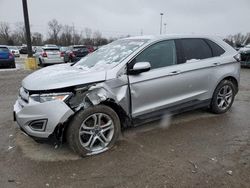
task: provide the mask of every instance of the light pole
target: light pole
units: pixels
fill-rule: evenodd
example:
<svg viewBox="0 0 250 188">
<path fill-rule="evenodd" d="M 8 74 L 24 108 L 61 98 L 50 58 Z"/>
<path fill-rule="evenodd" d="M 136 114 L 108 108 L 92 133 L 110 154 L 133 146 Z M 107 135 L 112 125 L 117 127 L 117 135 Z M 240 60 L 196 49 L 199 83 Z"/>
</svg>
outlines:
<svg viewBox="0 0 250 188">
<path fill-rule="evenodd" d="M 166 25 L 168 24 L 164 23 L 164 34 L 166 34 Z"/>
<path fill-rule="evenodd" d="M 32 57 L 33 56 L 32 52 L 31 37 L 30 31 L 29 18 L 28 13 L 27 2 L 26 0 L 22 0 L 23 6 L 23 10 L 24 20 L 26 35 L 27 47 L 28 57 Z"/>
<path fill-rule="evenodd" d="M 30 69 L 33 70 L 37 68 L 37 65 L 36 60 L 33 56 L 31 40 L 31 36 L 30 29 L 29 20 L 27 4 L 27 0 L 22 0 L 23 8 L 24 22 L 25 26 L 26 36 L 27 47 L 28 57 L 25 61 L 25 67 L 26 69 Z"/>
<path fill-rule="evenodd" d="M 164 14 L 162 13 L 160 13 L 160 36 L 162 33 L 162 18 Z"/>
</svg>

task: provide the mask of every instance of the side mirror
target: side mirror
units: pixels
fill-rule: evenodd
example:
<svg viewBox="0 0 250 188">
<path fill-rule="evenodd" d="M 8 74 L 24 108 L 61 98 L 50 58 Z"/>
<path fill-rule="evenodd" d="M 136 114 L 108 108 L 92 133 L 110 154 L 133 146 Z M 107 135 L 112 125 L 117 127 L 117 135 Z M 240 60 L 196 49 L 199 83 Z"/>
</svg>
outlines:
<svg viewBox="0 0 250 188">
<path fill-rule="evenodd" d="M 149 62 L 138 62 L 134 64 L 133 68 L 129 70 L 129 74 L 139 74 L 143 72 L 149 71 L 151 67 L 151 66 Z"/>
</svg>

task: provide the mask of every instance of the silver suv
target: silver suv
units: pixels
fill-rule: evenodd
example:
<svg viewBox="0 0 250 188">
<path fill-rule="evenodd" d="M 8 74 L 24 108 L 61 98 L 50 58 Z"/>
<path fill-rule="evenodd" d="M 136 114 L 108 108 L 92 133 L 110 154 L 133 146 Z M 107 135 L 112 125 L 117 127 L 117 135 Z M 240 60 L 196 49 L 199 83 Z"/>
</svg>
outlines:
<svg viewBox="0 0 250 188">
<path fill-rule="evenodd" d="M 215 37 L 199 36 L 174 36 L 144 37 L 135 37 L 118 40 L 101 48 L 85 57 L 75 64 L 65 64 L 48 67 L 37 71 L 28 76 L 23 80 L 18 99 L 14 106 L 14 117 L 22 130 L 34 138 L 46 138 L 56 137 L 58 141 L 65 137 L 72 150 L 83 156 L 97 154 L 105 151 L 112 147 L 118 138 L 122 127 L 135 126 L 147 121 L 151 121 L 170 113 L 172 114 L 196 108 L 207 107 L 214 113 L 225 113 L 232 105 L 238 89 L 240 74 L 240 65 L 236 51 L 220 39 Z"/>
</svg>

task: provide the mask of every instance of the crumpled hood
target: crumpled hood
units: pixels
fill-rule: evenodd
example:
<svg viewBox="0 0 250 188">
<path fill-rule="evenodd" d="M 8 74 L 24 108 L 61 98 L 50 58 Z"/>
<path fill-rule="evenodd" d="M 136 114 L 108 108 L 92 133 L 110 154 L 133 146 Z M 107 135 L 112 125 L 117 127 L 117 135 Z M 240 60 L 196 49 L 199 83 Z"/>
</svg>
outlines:
<svg viewBox="0 0 250 188">
<path fill-rule="evenodd" d="M 69 65 L 71 64 L 62 64 L 60 65 L 56 65 L 44 68 L 33 73 L 27 76 L 22 82 L 22 86 L 28 90 L 47 90 L 63 88 L 78 85 L 104 81 L 106 76 L 106 71 L 104 70 L 100 70 L 98 71 L 94 69 L 80 69 L 79 67 L 71 66 Z"/>
</svg>

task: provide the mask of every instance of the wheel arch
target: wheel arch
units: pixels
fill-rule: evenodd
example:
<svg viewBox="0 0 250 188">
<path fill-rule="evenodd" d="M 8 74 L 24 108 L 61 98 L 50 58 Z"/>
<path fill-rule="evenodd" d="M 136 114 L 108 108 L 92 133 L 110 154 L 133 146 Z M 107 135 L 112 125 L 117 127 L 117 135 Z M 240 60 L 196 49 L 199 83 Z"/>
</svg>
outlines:
<svg viewBox="0 0 250 188">
<path fill-rule="evenodd" d="M 222 81 L 227 80 L 231 81 L 235 86 L 236 92 L 237 93 L 239 89 L 239 84 L 237 79 L 233 76 L 227 76 L 223 78 L 217 85 L 221 83 Z"/>
<path fill-rule="evenodd" d="M 100 104 L 106 105 L 107 106 L 113 109 L 117 114 L 121 122 L 122 129 L 123 128 L 128 127 L 132 125 L 132 122 L 130 117 L 129 116 L 121 106 L 114 101 L 116 100 L 108 98 L 107 100 L 101 102 Z"/>
</svg>

